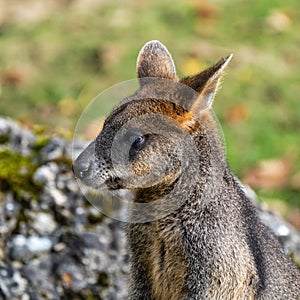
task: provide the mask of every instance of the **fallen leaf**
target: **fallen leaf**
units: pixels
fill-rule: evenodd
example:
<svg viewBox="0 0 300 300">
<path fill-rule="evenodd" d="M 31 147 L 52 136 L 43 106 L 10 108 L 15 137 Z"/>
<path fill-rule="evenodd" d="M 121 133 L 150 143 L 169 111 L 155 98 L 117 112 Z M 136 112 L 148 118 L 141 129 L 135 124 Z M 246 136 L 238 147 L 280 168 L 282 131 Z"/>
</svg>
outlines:
<svg viewBox="0 0 300 300">
<path fill-rule="evenodd" d="M 249 116 L 249 110 L 246 104 L 238 104 L 228 109 L 226 116 L 226 121 L 229 123 L 238 123 L 247 120 Z"/>
<path fill-rule="evenodd" d="M 62 280 L 65 285 L 70 286 L 70 285 L 72 282 L 72 278 L 71 274 L 67 273 L 64 273 L 61 277 Z"/>
<path fill-rule="evenodd" d="M 199 7 L 197 11 L 198 16 L 199 16 L 204 19 L 216 19 L 219 15 L 219 10 L 214 6 L 208 4 L 204 4 L 200 6 Z"/>
<path fill-rule="evenodd" d="M 286 218 L 288 222 L 294 226 L 297 230 L 300 230 L 300 209 L 293 209 L 293 210 L 289 212 Z"/>
<path fill-rule="evenodd" d="M 201 19 L 214 19 L 218 17 L 219 15 L 219 10 L 216 6 L 212 4 L 207 1 L 204 1 L 192 0 L 191 3 L 197 14 Z"/>
<path fill-rule="evenodd" d="M 0 249 L 0 260 L 3 260 L 4 258 L 4 252 L 1 246 Z"/>
<path fill-rule="evenodd" d="M 283 158 L 279 159 L 275 159 L 265 160 L 261 162 L 258 166 L 251 169 L 247 171 L 243 179 L 244 182 L 252 187 L 257 188 L 261 188 L 267 190 L 271 190 L 281 188 L 285 186 L 286 184 L 293 165 L 291 159 L 287 158 Z"/>
<path fill-rule="evenodd" d="M 15 86 L 20 84 L 24 82 L 26 77 L 24 72 L 21 70 L 16 68 L 12 68 L 14 69 L 8 70 L 2 74 L 1 79 L 2 84 L 5 86 Z"/>
<path fill-rule="evenodd" d="M 300 190 L 300 172 L 299 172 L 295 174 L 294 174 L 291 179 L 290 183 L 290 187 L 295 190 Z"/>
</svg>

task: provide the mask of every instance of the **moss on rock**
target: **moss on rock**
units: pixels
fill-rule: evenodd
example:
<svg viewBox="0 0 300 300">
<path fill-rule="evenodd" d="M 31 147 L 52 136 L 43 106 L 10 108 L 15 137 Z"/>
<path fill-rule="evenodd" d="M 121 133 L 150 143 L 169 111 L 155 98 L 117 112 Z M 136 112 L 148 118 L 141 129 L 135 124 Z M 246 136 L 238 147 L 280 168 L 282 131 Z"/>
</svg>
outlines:
<svg viewBox="0 0 300 300">
<path fill-rule="evenodd" d="M 5 191 L 9 190 L 14 192 L 20 199 L 25 192 L 31 194 L 34 199 L 39 192 L 40 192 L 42 187 L 34 182 L 33 183 L 32 176 L 38 166 L 37 164 L 32 161 L 30 157 L 25 157 L 15 152 L 13 152 L 7 149 L 0 150 L 0 190 Z"/>
</svg>

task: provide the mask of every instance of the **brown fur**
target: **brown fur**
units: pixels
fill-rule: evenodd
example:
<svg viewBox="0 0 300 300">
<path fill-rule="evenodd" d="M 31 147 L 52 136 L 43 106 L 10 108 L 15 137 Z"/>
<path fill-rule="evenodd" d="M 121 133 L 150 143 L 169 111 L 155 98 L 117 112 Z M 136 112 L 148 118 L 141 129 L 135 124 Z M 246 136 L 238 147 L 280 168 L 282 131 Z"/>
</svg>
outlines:
<svg viewBox="0 0 300 300">
<path fill-rule="evenodd" d="M 173 60 L 165 47 L 155 40 L 146 44 L 140 52 L 137 63 L 137 72 L 140 82 L 140 87 L 134 94 L 123 100 L 122 104 L 115 109 L 106 120 L 102 131 L 94 142 L 79 156 L 74 164 L 74 172 L 85 184 L 94 188 L 105 188 L 110 190 L 129 189 L 134 193 L 134 202 L 150 209 L 145 211 L 132 209 L 126 230 L 131 262 L 131 272 L 129 300 L 190 300 L 208 300 L 282 299 L 293 300 L 300 299 L 300 272 L 285 254 L 273 234 L 261 223 L 251 202 L 247 197 L 242 186 L 234 176 L 227 165 L 222 138 L 219 133 L 218 126 L 211 109 L 214 97 L 224 70 L 231 58 L 223 59 L 213 66 L 196 75 L 179 80 L 176 76 Z M 117 173 L 111 162 L 111 154 L 114 149 L 113 142 L 118 141 L 115 156 L 121 155 L 127 134 L 135 139 L 136 134 L 132 130 L 145 137 L 143 145 L 139 148 L 131 144 L 128 153 L 128 164 Z M 154 174 L 150 186 L 144 185 L 146 175 Z M 196 160 L 180 160 L 181 154 L 186 154 L 187 158 L 195 156 Z M 159 218 L 155 218 L 162 210 L 168 213 Z M 192 143 L 181 143 L 192 139 Z M 117 135 L 124 131 L 124 135 Z"/>
<path fill-rule="evenodd" d="M 150 230 L 151 236 L 148 237 L 151 242 L 149 251 L 150 253 L 149 257 L 145 257 L 145 262 L 147 266 L 150 277 L 153 295 L 155 299 L 163 300 L 168 299 L 182 299 L 185 292 L 184 284 L 187 270 L 187 265 L 183 254 L 183 250 L 178 242 L 179 238 L 176 228 L 168 227 L 161 231 L 159 228 L 159 224 L 157 221 Z"/>
</svg>

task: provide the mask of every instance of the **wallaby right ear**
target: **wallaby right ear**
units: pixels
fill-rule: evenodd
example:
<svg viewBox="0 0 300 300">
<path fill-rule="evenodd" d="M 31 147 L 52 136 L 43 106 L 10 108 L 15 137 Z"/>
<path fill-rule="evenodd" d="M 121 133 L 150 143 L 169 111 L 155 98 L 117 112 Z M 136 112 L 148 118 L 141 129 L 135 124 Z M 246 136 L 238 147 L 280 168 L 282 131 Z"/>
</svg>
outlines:
<svg viewBox="0 0 300 300">
<path fill-rule="evenodd" d="M 152 77 L 164 78 L 169 79 L 176 79 L 176 72 L 174 63 L 172 58 L 166 47 L 163 44 L 156 40 L 154 40 L 146 43 L 140 51 L 138 56 L 137 63 L 137 74 L 139 78 Z"/>
<path fill-rule="evenodd" d="M 206 108 L 211 107 L 212 104 L 221 79 L 224 73 L 226 67 L 232 58 L 232 54 L 226 58 L 219 61 L 214 65 L 198 74 L 190 77 L 183 78 L 180 82 L 187 85 L 199 93 L 199 97 L 188 103 L 187 108 L 193 115 L 197 116 L 201 110 Z"/>
<path fill-rule="evenodd" d="M 232 54 L 226 58 L 221 60 L 211 67 L 205 70 L 200 73 L 193 76 L 184 78 L 179 81 L 188 86 L 194 90 L 199 93 L 196 97 L 192 97 L 192 99 L 185 99 L 179 104 L 182 106 L 188 111 L 185 116 L 179 121 L 184 125 L 190 127 L 198 117 L 202 111 L 207 109 L 211 107 L 217 90 L 225 69 L 228 64 L 232 58 Z"/>
</svg>

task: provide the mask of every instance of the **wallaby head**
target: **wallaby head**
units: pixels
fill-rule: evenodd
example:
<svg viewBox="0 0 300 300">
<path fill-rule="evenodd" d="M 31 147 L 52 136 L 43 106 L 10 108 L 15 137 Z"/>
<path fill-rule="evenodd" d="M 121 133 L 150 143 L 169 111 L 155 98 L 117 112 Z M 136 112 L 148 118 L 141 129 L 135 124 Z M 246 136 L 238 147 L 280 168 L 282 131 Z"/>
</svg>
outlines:
<svg viewBox="0 0 300 300">
<path fill-rule="evenodd" d="M 173 60 L 167 49 L 159 41 L 150 41 L 141 49 L 137 61 L 137 74 L 139 79 L 140 87 L 134 94 L 124 99 L 120 105 L 113 110 L 104 123 L 103 129 L 93 142 L 84 150 L 74 163 L 74 173 L 83 183 L 94 188 L 111 190 L 122 189 L 129 189 L 139 192 L 144 192 L 144 197 L 139 197 L 136 201 L 150 201 L 167 193 L 187 169 L 194 178 L 201 167 L 203 172 L 211 172 L 208 166 L 217 162 L 216 171 L 225 163 L 222 142 L 219 137 L 215 122 L 210 110 L 214 97 L 224 70 L 232 56 L 222 59 L 213 66 L 196 75 L 181 79 L 177 77 Z M 147 194 L 148 189 L 152 192 Z"/>
</svg>

